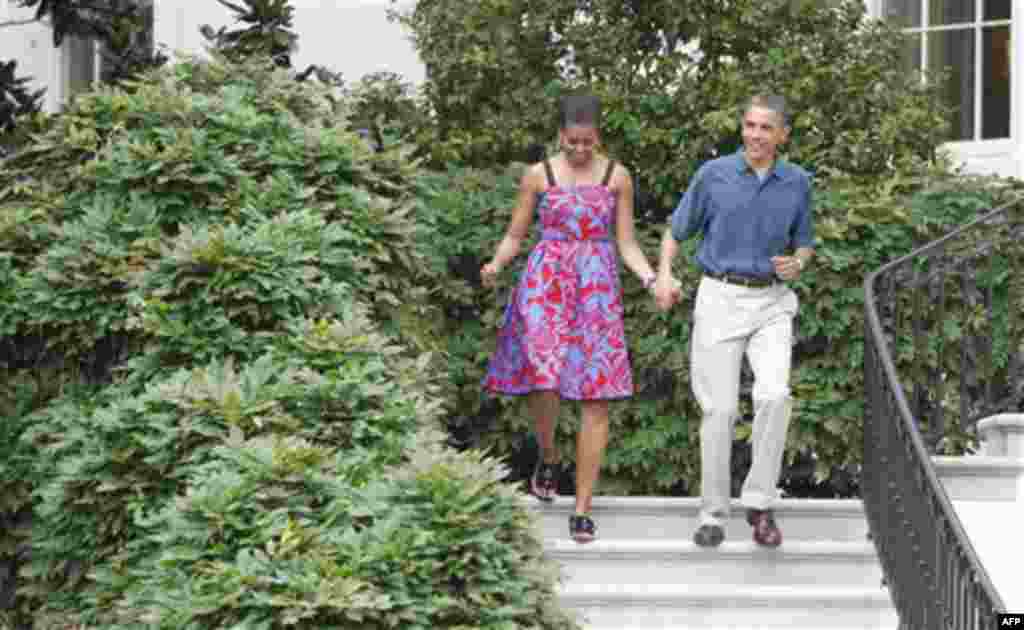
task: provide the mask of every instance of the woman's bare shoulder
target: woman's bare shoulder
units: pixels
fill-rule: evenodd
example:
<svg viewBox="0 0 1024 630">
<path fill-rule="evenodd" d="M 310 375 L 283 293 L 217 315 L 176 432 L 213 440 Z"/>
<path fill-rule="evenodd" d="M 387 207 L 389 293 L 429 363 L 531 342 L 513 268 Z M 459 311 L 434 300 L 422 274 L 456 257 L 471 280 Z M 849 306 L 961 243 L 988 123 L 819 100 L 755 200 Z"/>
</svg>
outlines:
<svg viewBox="0 0 1024 630">
<path fill-rule="evenodd" d="M 544 160 L 536 163 L 529 164 L 524 168 L 521 180 L 521 185 L 527 186 L 531 189 L 539 192 L 545 190 L 547 178 Z"/>
</svg>

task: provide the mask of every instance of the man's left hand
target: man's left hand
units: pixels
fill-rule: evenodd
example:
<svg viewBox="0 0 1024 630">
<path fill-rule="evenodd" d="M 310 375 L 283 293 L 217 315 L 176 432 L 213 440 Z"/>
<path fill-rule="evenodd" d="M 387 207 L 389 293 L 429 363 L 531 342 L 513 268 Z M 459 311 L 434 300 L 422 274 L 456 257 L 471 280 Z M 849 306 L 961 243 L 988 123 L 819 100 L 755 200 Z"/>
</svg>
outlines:
<svg viewBox="0 0 1024 630">
<path fill-rule="evenodd" d="M 780 278 L 787 281 L 796 279 L 800 274 L 802 267 L 799 259 L 795 256 L 776 256 L 771 259 L 776 275 Z"/>
</svg>

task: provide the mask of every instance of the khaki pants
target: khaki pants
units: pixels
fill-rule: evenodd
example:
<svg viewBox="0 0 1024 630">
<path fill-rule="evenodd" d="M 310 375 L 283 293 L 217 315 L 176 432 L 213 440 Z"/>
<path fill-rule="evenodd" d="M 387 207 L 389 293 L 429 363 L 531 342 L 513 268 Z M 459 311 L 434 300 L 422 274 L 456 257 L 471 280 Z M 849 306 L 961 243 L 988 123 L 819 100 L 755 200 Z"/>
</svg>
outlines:
<svg viewBox="0 0 1024 630">
<path fill-rule="evenodd" d="M 702 490 L 701 524 L 720 524 L 729 515 L 730 461 L 735 421 L 738 415 L 739 385 L 742 357 L 746 353 L 755 377 L 753 400 L 755 413 L 752 436 L 752 466 L 742 488 L 740 503 L 747 508 L 768 510 L 778 495 L 777 488 L 792 403 L 789 386 L 794 318 L 798 308 L 797 295 L 783 283 L 767 288 L 749 288 L 703 277 L 698 288 L 691 341 L 691 380 L 693 393 L 703 412 L 701 428 Z"/>
</svg>

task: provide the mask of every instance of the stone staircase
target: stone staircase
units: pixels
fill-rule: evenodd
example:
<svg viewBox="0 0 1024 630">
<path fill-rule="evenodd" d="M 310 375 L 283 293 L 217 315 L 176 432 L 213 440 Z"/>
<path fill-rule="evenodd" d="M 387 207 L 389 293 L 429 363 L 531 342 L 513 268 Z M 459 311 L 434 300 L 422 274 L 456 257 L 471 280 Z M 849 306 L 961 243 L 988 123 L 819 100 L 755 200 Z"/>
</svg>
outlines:
<svg viewBox="0 0 1024 630">
<path fill-rule="evenodd" d="M 808 628 L 846 630 L 876 630 L 896 628 L 897 620 L 886 590 L 881 586 L 881 572 L 871 543 L 866 536 L 868 526 L 859 500 L 782 500 L 775 513 L 786 538 L 779 549 L 762 549 L 751 541 L 751 532 L 737 503 L 726 528 L 726 541 L 716 549 L 701 549 L 690 540 L 697 523 L 698 498 L 596 497 L 593 512 L 600 539 L 588 545 L 578 545 L 568 538 L 567 521 L 574 502 L 567 496 L 550 505 L 534 505 L 540 515 L 547 549 L 563 566 L 562 603 L 578 612 L 581 625 L 588 630 L 609 629 L 752 630 L 756 628 Z"/>
<path fill-rule="evenodd" d="M 572 497 L 562 497 L 550 506 L 525 498 L 538 515 L 548 553 L 562 565 L 562 604 L 576 611 L 585 630 L 737 630 L 811 628 L 819 630 L 896 630 L 899 621 L 883 579 L 860 500 L 782 499 L 775 512 L 784 534 L 782 547 L 767 550 L 754 544 L 742 510 L 735 501 L 723 544 L 715 550 L 697 547 L 690 538 L 697 524 L 698 498 L 595 497 L 593 513 L 600 538 L 589 545 L 578 545 L 568 538 L 567 520 L 573 506 Z M 937 471 L 983 563 L 1011 611 L 1024 605 L 1024 587 L 1019 579 L 1019 559 L 1024 551 L 1017 532 L 1024 521 L 1024 414 L 983 423 L 983 455 L 935 458 Z"/>
</svg>

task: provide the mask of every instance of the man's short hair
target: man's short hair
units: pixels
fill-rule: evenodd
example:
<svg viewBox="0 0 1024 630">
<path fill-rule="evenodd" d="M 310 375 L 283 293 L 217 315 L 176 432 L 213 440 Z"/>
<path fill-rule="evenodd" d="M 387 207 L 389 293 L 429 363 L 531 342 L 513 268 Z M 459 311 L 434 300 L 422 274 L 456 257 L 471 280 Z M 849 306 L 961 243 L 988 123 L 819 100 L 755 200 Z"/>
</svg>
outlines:
<svg viewBox="0 0 1024 630">
<path fill-rule="evenodd" d="M 790 114 L 786 99 L 782 96 L 777 94 L 758 94 L 749 98 L 743 107 L 742 114 L 744 117 L 749 110 L 754 107 L 759 107 L 771 110 L 778 114 L 783 123 L 783 127 L 791 128 Z"/>
</svg>

